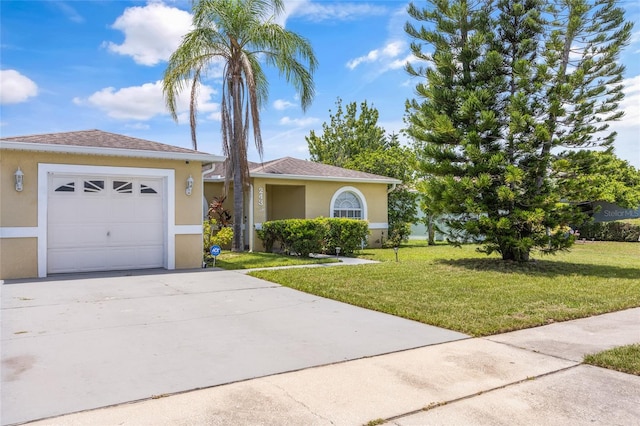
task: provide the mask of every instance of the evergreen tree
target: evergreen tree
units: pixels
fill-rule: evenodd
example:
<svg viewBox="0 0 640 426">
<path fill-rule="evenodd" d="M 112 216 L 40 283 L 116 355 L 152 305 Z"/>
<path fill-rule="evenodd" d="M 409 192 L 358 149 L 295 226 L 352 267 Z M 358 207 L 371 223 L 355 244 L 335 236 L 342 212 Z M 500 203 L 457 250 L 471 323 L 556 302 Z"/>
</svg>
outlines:
<svg viewBox="0 0 640 426">
<path fill-rule="evenodd" d="M 357 104 L 353 102 L 348 104 L 345 111 L 342 106 L 342 99 L 338 98 L 336 102 L 337 109 L 334 115 L 330 109 L 330 123 L 323 123 L 323 134 L 319 136 L 312 130 L 309 135 L 305 138 L 308 144 L 311 161 L 342 167 L 346 167 L 347 163 L 352 163 L 355 156 L 363 152 L 373 151 L 381 147 L 385 147 L 387 143 L 385 130 L 377 125 L 379 114 L 377 109 L 368 106 L 367 101 L 361 102 L 359 114 Z"/>
<path fill-rule="evenodd" d="M 589 4 L 584 0 L 541 0 L 501 1 L 431 0 L 425 10 L 409 5 L 409 15 L 421 24 L 420 28 L 408 22 L 405 30 L 414 40 L 412 47 L 414 55 L 429 64 L 422 67 L 407 66 L 408 74 L 425 79 L 415 86 L 418 98 L 407 102 L 408 133 L 414 140 L 423 178 L 428 179 L 429 197 L 448 213 L 449 240 L 458 243 L 464 240 L 483 241 L 482 252 L 499 252 L 504 260 L 527 261 L 532 249 L 550 252 L 565 249 L 573 243 L 562 227 L 579 219 L 569 203 L 561 203 L 558 183 L 549 173 L 558 147 L 579 148 L 611 144 L 616 134 L 602 134 L 607 128 L 606 122 L 621 117 L 616 106 L 622 96 L 621 82 L 623 69 L 615 60 L 630 36 L 631 24 L 624 22 L 623 11 L 611 0 L 599 0 Z M 432 47 L 432 53 L 427 53 L 426 46 Z"/>
</svg>

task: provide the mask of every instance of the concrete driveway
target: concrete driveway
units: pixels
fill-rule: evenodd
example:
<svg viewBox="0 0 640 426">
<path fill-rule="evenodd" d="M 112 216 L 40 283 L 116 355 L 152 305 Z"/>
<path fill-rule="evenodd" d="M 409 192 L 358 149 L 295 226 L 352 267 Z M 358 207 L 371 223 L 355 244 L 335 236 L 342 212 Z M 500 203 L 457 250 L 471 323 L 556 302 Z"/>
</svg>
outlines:
<svg viewBox="0 0 640 426">
<path fill-rule="evenodd" d="M 151 398 L 286 372 L 462 339 L 469 336 L 310 295 L 234 272 L 209 270 L 173 273 L 165 272 L 113 275 L 82 275 L 46 280 L 4 282 L 2 286 L 2 359 L 1 424 L 19 423 L 98 407 Z"/>
</svg>

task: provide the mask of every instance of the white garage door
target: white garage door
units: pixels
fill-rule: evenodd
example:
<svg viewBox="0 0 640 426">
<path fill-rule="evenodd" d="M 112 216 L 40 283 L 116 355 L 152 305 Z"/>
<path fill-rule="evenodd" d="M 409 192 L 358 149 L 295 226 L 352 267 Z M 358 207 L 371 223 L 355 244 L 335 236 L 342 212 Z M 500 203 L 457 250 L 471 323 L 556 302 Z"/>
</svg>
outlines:
<svg viewBox="0 0 640 426">
<path fill-rule="evenodd" d="M 163 267 L 165 221 L 162 179 L 94 176 L 75 176 L 52 174 L 49 178 L 48 192 L 47 261 L 47 273 L 54 273 L 137 269 Z"/>
</svg>

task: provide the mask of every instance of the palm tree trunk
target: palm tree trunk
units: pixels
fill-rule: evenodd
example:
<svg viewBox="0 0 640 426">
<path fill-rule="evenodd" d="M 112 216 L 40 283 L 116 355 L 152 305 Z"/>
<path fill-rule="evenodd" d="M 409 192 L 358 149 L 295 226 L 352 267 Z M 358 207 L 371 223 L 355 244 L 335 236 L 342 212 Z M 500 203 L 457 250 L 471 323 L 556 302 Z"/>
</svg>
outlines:
<svg viewBox="0 0 640 426">
<path fill-rule="evenodd" d="M 234 232 L 232 246 L 232 251 L 236 252 L 240 252 L 244 251 L 243 225 L 244 219 L 244 188 L 242 174 L 241 144 L 245 143 L 243 135 L 242 110 L 242 103 L 240 90 L 241 84 L 241 78 L 239 74 L 234 73 L 232 77 L 230 92 L 231 92 L 233 106 L 233 139 L 231 149 L 231 166 L 233 169 L 234 214 L 233 225 Z"/>
</svg>

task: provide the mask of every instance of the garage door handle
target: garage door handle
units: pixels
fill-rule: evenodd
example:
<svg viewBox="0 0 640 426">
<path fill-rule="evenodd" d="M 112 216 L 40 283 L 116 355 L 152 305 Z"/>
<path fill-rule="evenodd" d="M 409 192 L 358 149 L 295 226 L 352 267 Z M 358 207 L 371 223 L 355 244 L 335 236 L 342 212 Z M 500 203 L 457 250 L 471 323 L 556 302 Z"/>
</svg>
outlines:
<svg viewBox="0 0 640 426">
<path fill-rule="evenodd" d="M 110 231 L 108 231 L 107 234 L 107 236 L 110 236 Z"/>
</svg>

